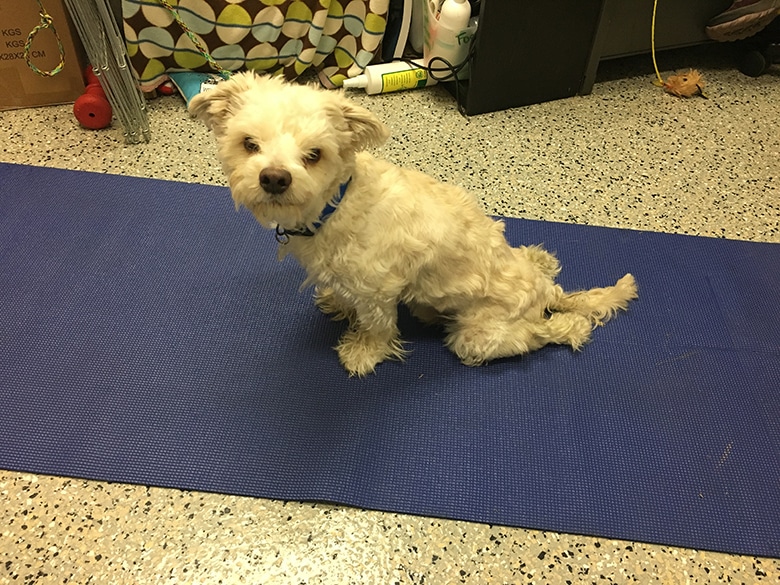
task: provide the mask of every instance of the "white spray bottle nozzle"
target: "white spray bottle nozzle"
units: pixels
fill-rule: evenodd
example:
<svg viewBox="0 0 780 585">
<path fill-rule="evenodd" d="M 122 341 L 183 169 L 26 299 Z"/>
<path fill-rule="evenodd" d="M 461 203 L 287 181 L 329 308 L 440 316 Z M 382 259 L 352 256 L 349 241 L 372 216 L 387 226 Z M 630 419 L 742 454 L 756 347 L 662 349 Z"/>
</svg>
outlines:
<svg viewBox="0 0 780 585">
<path fill-rule="evenodd" d="M 364 74 L 362 74 L 352 78 L 348 78 L 343 81 L 343 87 L 349 89 L 356 89 L 363 88 L 367 87 L 368 83 L 368 77 Z"/>
</svg>

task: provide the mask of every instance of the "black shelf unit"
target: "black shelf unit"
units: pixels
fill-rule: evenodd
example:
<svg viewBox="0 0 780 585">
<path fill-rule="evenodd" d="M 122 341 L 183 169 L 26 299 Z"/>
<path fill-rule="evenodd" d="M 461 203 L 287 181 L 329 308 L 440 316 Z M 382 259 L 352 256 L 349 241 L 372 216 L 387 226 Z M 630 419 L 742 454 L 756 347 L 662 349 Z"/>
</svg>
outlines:
<svg viewBox="0 0 780 585">
<path fill-rule="evenodd" d="M 462 109 L 469 115 L 484 113 L 590 93 L 600 60 L 650 52 L 653 2 L 649 0 L 482 0 L 470 80 L 462 83 L 459 93 Z M 656 51 L 709 42 L 703 29 L 710 19 L 730 6 L 730 0 L 659 0 L 656 21 Z"/>
</svg>

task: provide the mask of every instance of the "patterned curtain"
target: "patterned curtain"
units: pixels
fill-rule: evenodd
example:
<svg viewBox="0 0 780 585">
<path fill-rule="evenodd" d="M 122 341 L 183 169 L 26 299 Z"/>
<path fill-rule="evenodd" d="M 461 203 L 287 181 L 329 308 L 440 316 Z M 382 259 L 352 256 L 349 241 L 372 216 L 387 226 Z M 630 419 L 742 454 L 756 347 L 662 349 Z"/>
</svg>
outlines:
<svg viewBox="0 0 780 585">
<path fill-rule="evenodd" d="M 329 87 L 339 87 L 345 78 L 360 74 L 373 58 L 381 43 L 385 31 L 389 0 L 178 0 L 170 0 L 182 20 L 197 37 L 220 66 L 228 70 L 253 69 L 294 79 L 311 67 L 317 71 L 323 84 Z M 168 9 L 156 0 L 123 0 L 124 30 L 128 54 L 142 90 L 150 91 L 167 79 L 167 72 L 182 71 L 214 72 L 205 57 L 201 54 Z"/>
</svg>

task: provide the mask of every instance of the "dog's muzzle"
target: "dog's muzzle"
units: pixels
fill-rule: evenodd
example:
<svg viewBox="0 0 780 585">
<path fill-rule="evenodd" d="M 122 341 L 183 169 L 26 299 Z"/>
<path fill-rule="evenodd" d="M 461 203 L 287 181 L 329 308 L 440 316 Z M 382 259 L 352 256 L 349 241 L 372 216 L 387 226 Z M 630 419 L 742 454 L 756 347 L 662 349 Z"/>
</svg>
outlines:
<svg viewBox="0 0 780 585">
<path fill-rule="evenodd" d="M 272 167 L 261 170 L 259 177 L 259 183 L 263 190 L 272 195 L 279 195 L 285 192 L 289 187 L 292 181 L 292 176 L 286 169 Z"/>
</svg>

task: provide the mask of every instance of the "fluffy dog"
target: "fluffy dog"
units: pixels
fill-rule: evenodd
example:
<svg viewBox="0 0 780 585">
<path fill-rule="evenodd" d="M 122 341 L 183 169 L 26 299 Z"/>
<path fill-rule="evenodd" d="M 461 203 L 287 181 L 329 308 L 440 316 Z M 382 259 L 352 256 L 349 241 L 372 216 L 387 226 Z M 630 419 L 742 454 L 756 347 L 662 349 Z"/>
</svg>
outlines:
<svg viewBox="0 0 780 585">
<path fill-rule="evenodd" d="M 212 129 L 217 139 L 218 151 L 236 207 L 245 206 L 264 227 L 275 229 L 281 244 L 280 259 L 290 252 L 309 273 L 305 285 L 315 284 L 315 302 L 324 313 L 350 322 L 336 348 L 341 362 L 350 375 L 365 376 L 386 358 L 402 359 L 405 354 L 397 326 L 398 303 L 404 303 L 422 321 L 444 323 L 446 345 L 467 365 L 476 366 L 493 359 L 524 354 L 548 344 L 566 344 L 577 350 L 589 340 L 592 329 L 623 309 L 638 294 L 634 278 L 628 273 L 613 286 L 569 293 L 553 282 L 560 269 L 556 257 L 537 246 L 512 248 L 504 238 L 504 223 L 487 218 L 477 201 L 463 190 L 373 157 L 365 149 L 383 144 L 389 131 L 372 113 L 348 101 L 342 94 L 244 72 L 191 99 L 189 111 Z"/>
</svg>

